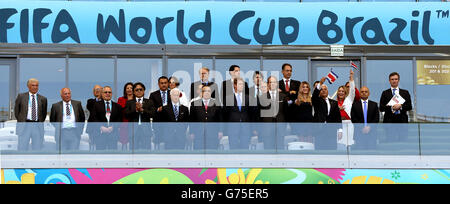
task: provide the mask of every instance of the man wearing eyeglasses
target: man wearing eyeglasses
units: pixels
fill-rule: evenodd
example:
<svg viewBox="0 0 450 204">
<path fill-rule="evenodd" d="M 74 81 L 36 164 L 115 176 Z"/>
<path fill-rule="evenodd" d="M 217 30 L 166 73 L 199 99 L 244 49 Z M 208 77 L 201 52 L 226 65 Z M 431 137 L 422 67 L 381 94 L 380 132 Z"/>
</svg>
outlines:
<svg viewBox="0 0 450 204">
<path fill-rule="evenodd" d="M 146 90 L 145 85 L 140 82 L 133 84 L 135 100 L 131 100 L 126 103 L 125 112 L 126 116 L 131 124 L 134 137 L 134 142 L 132 148 L 136 150 L 150 149 L 151 145 L 150 122 L 150 118 L 153 118 L 155 112 L 153 104 L 151 100 L 144 98 L 145 90 Z"/>
<path fill-rule="evenodd" d="M 108 86 L 103 88 L 102 96 L 103 100 L 98 102 L 94 106 L 94 110 L 92 114 L 94 122 L 94 130 L 98 133 L 96 139 L 96 150 L 117 150 L 117 144 L 119 136 L 119 130 L 120 124 L 122 120 L 122 107 L 117 103 L 112 101 L 112 88 Z"/>
</svg>

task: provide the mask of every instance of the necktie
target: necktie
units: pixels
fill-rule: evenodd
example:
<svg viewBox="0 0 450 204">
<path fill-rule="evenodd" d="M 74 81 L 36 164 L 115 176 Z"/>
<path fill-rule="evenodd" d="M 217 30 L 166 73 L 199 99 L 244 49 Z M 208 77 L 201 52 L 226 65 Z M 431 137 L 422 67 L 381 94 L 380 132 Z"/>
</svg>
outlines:
<svg viewBox="0 0 450 204">
<path fill-rule="evenodd" d="M 164 90 L 162 93 L 162 99 L 163 105 L 166 104 L 166 93 Z"/>
<path fill-rule="evenodd" d="M 32 119 L 33 121 L 37 121 L 37 115 L 36 104 L 36 100 L 35 95 L 32 95 Z"/>
<path fill-rule="evenodd" d="M 240 113 L 242 110 L 242 103 L 241 94 L 239 93 L 237 97 L 237 103 Z"/>
<path fill-rule="evenodd" d="M 393 89 L 393 96 L 397 95 L 396 94 L 397 89 Z M 393 114 L 398 115 L 400 114 L 400 111 L 398 110 Z"/>
<path fill-rule="evenodd" d="M 137 124 L 141 125 L 141 114 L 139 111 L 139 122 L 138 120 L 139 123 Z M 141 104 L 141 99 L 138 99 L 138 103 Z"/>
<path fill-rule="evenodd" d="M 178 108 L 179 107 L 175 105 L 174 108 L 174 112 L 176 121 L 178 121 L 179 112 Z"/>
<path fill-rule="evenodd" d="M 111 113 L 110 102 L 106 102 L 107 106 L 107 111 L 106 109 L 107 113 Z"/>
<path fill-rule="evenodd" d="M 69 104 L 70 103 L 66 103 L 66 116 L 71 116 L 71 110 Z"/>
<path fill-rule="evenodd" d="M 256 87 L 256 93 L 255 97 L 261 96 L 260 95 L 259 87 Z"/>
<path fill-rule="evenodd" d="M 205 109 L 206 113 L 208 110 L 208 105 L 207 101 L 204 101 Z"/>
<path fill-rule="evenodd" d="M 364 111 L 363 109 L 364 115 L 364 126 L 367 126 L 367 120 L 368 115 L 367 111 L 368 113 L 367 106 L 367 101 L 364 101 Z"/>
<path fill-rule="evenodd" d="M 289 84 L 289 80 L 286 80 L 286 86 L 285 84 L 286 88 L 286 92 L 289 92 L 290 90 Z"/>
</svg>

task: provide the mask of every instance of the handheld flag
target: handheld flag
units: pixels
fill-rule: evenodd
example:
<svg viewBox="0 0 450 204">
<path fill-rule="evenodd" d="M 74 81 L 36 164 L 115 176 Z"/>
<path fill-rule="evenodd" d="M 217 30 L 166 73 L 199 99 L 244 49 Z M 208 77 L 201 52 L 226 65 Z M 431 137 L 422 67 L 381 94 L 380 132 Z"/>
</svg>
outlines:
<svg viewBox="0 0 450 204">
<path fill-rule="evenodd" d="M 359 71 L 359 69 L 357 65 L 352 61 L 350 61 L 350 63 L 351 67 L 352 67 L 358 71 Z"/>
<path fill-rule="evenodd" d="M 338 75 L 331 70 L 328 74 L 327 77 L 328 82 L 331 84 L 332 84 L 339 78 Z"/>
</svg>

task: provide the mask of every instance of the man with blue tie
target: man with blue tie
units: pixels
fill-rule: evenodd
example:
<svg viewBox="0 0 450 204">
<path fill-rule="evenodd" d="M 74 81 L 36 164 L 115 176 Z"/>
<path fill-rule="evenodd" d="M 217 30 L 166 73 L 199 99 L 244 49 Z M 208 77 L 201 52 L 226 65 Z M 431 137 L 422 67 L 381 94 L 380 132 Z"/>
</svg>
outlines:
<svg viewBox="0 0 450 204">
<path fill-rule="evenodd" d="M 400 75 L 395 72 L 389 75 L 389 81 L 391 85 L 391 88 L 383 92 L 380 101 L 380 111 L 385 113 L 384 116 L 384 123 L 395 124 L 408 123 L 409 120 L 407 112 L 412 110 L 412 104 L 411 97 L 408 91 L 404 89 L 399 88 L 400 79 Z M 393 137 L 398 137 L 398 140 L 403 141 L 407 140 L 407 129 L 401 128 L 404 125 L 397 125 L 397 127 L 393 127 L 401 132 L 393 134 L 389 136 L 388 141 L 394 141 L 397 139 Z M 402 104 L 397 104 L 393 106 L 387 106 L 395 94 L 400 96 L 406 101 Z"/>
<path fill-rule="evenodd" d="M 376 148 L 376 144 L 377 136 L 376 131 L 377 123 L 379 123 L 379 109 L 377 103 L 369 100 L 370 92 L 369 88 L 363 86 L 360 91 L 361 100 L 356 100 L 353 104 L 351 112 L 351 119 L 355 126 L 355 149 L 364 150 L 372 150 Z"/>
<path fill-rule="evenodd" d="M 225 119 L 228 123 L 225 123 L 230 146 L 231 149 L 237 149 L 248 150 L 250 141 L 251 127 L 248 123 L 252 122 L 251 115 L 254 111 L 250 105 L 249 95 L 244 93 L 245 87 L 245 81 L 241 78 L 236 78 L 234 80 L 234 84 L 235 94 L 227 97 L 227 101 L 233 101 L 233 103 L 227 105 L 229 106 L 224 107 Z"/>
<path fill-rule="evenodd" d="M 163 139 L 165 146 L 165 150 L 184 150 L 186 142 L 186 132 L 188 127 L 189 117 L 189 110 L 187 106 L 181 105 L 180 100 L 180 93 L 181 93 L 179 89 L 176 88 L 171 90 L 170 96 L 171 98 L 171 103 L 163 107 L 162 116 L 162 121 L 164 122 L 163 133 Z"/>
<path fill-rule="evenodd" d="M 163 136 L 162 134 L 162 130 L 160 126 L 162 121 L 162 114 L 163 106 L 165 106 L 171 103 L 169 85 L 169 80 L 167 77 L 163 76 L 158 79 L 158 84 L 159 88 L 160 89 L 150 94 L 150 99 L 156 110 L 156 113 L 154 118 L 153 119 L 154 123 L 153 124 L 153 128 L 155 132 L 155 138 L 156 148 L 158 148 L 160 143 L 164 141 L 161 140 Z"/>
</svg>

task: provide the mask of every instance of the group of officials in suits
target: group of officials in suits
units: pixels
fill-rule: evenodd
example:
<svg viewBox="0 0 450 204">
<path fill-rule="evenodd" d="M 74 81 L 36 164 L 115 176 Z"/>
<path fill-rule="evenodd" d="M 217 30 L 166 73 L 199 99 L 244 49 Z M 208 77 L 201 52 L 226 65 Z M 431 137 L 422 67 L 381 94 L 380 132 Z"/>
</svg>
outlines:
<svg viewBox="0 0 450 204">
<path fill-rule="evenodd" d="M 240 66 L 232 65 L 228 71 L 232 79 L 222 82 L 221 96 L 216 83 L 209 81 L 209 68 L 200 69 L 200 81 L 191 84 L 191 103 L 189 108 L 180 103 L 181 91 L 177 89 L 169 89 L 169 79 L 161 76 L 158 81 L 159 89 L 151 94 L 148 100 L 144 96 L 146 88 L 141 82 L 132 85 L 134 98 L 127 101 L 124 107 L 112 100 L 112 88 L 96 86 L 93 91 L 95 98 L 88 100 L 87 107 L 90 114 L 86 131 L 97 150 L 116 150 L 119 137 L 119 128 L 125 117 L 129 123 L 128 131 L 133 138 L 130 142 L 135 150 L 148 150 L 153 148 L 151 144 L 165 143 L 165 149 L 184 149 L 187 141 L 193 142 L 193 148 L 198 150 L 209 149 L 217 149 L 224 134 L 228 136 L 231 149 L 248 149 L 251 136 L 257 134 L 265 149 L 283 149 L 284 137 L 274 137 L 284 135 L 286 127 L 282 124 L 300 122 L 315 122 L 324 126 L 323 131 L 330 131 L 315 138 L 316 149 L 336 149 L 336 131 L 342 121 L 342 110 L 337 101 L 330 98 L 324 78 L 313 86 L 314 92 L 310 94 L 309 84 L 291 79 L 293 69 L 290 64 L 283 64 L 282 69 L 283 79 L 279 80 L 273 76 L 264 81 L 262 73 L 256 71 L 253 78 L 255 86 L 249 88 L 247 83 L 240 77 Z M 376 140 L 372 126 L 379 122 L 379 112 L 385 112 L 384 123 L 408 123 L 408 113 L 412 108 L 410 96 L 407 90 L 399 89 L 400 74 L 394 72 L 388 77 L 392 88 L 383 92 L 379 108 L 377 103 L 369 100 L 370 92 L 366 86 L 361 88 L 360 98 L 354 101 L 351 108 L 351 121 L 356 124 L 355 135 L 358 144 L 367 148 L 374 148 Z M 31 150 L 42 150 L 44 130 L 43 124 L 47 114 L 47 99 L 38 93 L 40 83 L 35 79 L 30 79 L 27 84 L 29 91 L 17 96 L 14 112 L 18 122 L 17 131 L 19 138 L 18 151 L 28 151 L 31 139 Z M 49 121 L 55 125 L 57 146 L 61 150 L 78 150 L 80 143 L 80 136 L 84 128 L 85 116 L 81 102 L 72 100 L 70 88 L 63 88 L 61 92 L 62 101 L 52 105 Z M 396 93 L 407 101 L 402 105 L 388 106 L 389 101 Z M 303 103 L 298 102 L 300 94 L 310 95 Z M 297 111 L 300 104 L 306 105 L 303 113 Z M 300 119 L 297 115 L 305 116 Z M 333 124 L 337 128 L 330 128 Z"/>
</svg>

